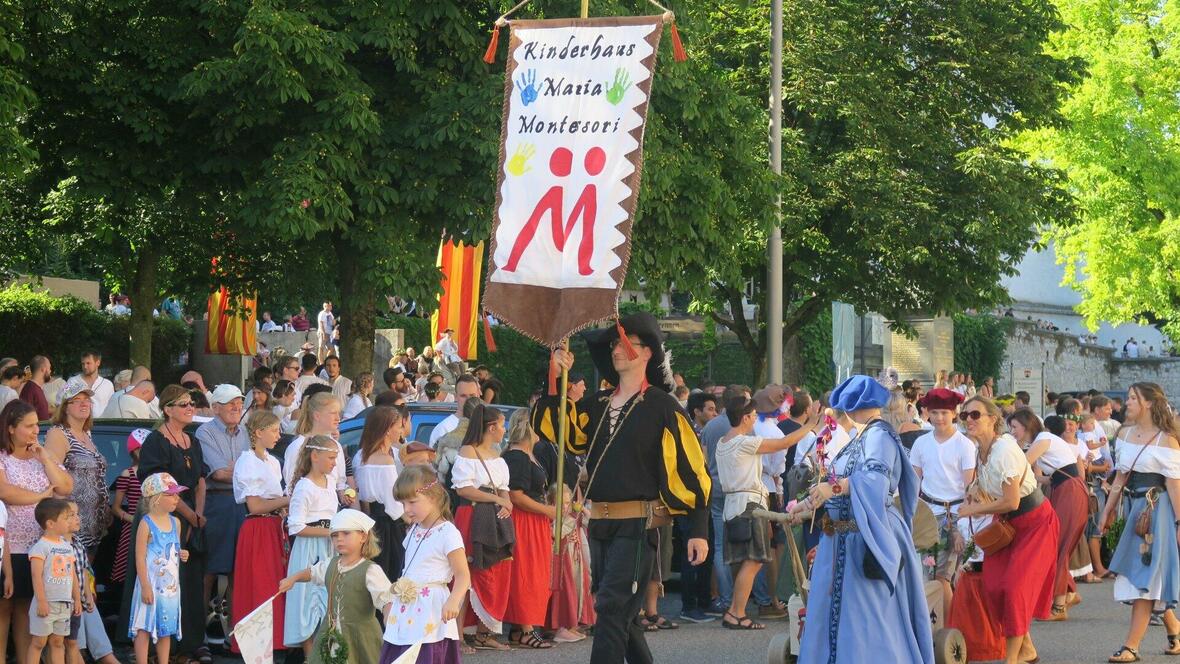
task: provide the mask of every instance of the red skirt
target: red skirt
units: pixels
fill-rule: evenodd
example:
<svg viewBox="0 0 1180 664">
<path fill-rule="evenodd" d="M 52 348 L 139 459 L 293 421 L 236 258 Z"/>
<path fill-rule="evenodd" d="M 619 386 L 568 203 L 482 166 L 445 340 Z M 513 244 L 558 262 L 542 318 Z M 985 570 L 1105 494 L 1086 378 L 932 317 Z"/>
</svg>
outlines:
<svg viewBox="0 0 1180 664">
<path fill-rule="evenodd" d="M 542 515 L 518 509 L 513 509 L 512 516 L 516 537 L 509 588 L 509 598 L 504 620 L 514 624 L 538 627 L 544 625 L 549 601 L 552 560 L 552 521 Z"/>
<path fill-rule="evenodd" d="M 279 583 L 285 577 L 288 562 L 286 548 L 287 537 L 283 525 L 283 519 L 278 516 L 247 517 L 239 531 L 235 554 L 235 570 L 249 570 L 245 573 L 235 574 L 232 593 L 231 610 L 232 625 L 236 625 L 244 617 L 278 592 Z M 274 649 L 284 650 L 283 638 L 285 601 L 272 602 Z M 240 652 L 236 640 L 231 644 L 232 652 Z"/>
<path fill-rule="evenodd" d="M 988 610 L 985 602 L 982 572 L 961 572 L 958 577 L 950 609 L 946 617 L 946 627 L 958 629 L 965 639 L 969 661 L 982 661 L 1001 660 L 1005 658 L 1006 643 L 998 621 Z"/>
<path fill-rule="evenodd" d="M 1088 495 L 1085 487 L 1081 481 L 1074 477 L 1053 488 L 1049 501 L 1052 505 L 1059 522 L 1059 537 L 1056 560 L 1054 592 L 1055 597 L 1064 595 L 1068 592 L 1076 592 L 1076 584 L 1071 573 L 1070 558 L 1084 533 L 1088 517 Z"/>
<path fill-rule="evenodd" d="M 550 595 L 546 625 L 549 629 L 576 628 L 581 625 L 593 625 L 596 621 L 593 596 L 590 590 L 591 582 L 588 548 L 584 529 L 580 523 L 575 530 L 564 537 L 558 564 L 559 585 Z"/>
<path fill-rule="evenodd" d="M 983 589 L 988 613 L 998 622 L 1005 637 L 1022 636 L 1028 634 L 1033 618 L 1049 618 L 1053 597 L 1059 534 L 1058 519 L 1051 505 L 1046 500 L 1036 508 L 1009 521 L 1015 532 L 1012 542 L 999 552 L 984 558 Z"/>
<path fill-rule="evenodd" d="M 494 632 L 500 631 L 507 610 L 514 559 L 509 558 L 487 569 L 471 569 L 471 601 L 467 603 L 467 609 L 464 625 L 474 624 L 477 620 Z M 472 509 L 470 505 L 462 505 L 456 510 L 454 523 L 462 535 L 465 547 L 468 551 L 472 550 L 470 531 Z"/>
</svg>

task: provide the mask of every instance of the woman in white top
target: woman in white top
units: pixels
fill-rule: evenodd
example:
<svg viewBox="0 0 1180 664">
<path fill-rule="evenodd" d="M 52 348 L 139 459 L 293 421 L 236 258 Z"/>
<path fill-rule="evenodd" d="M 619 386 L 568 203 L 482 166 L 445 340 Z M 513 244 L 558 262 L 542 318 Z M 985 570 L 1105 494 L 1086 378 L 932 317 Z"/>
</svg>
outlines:
<svg viewBox="0 0 1180 664">
<path fill-rule="evenodd" d="M 734 578 L 732 602 L 722 621 L 722 626 L 728 629 L 759 630 L 766 628 L 763 624 L 755 622 L 746 615 L 746 608 L 755 578 L 762 565 L 772 560 L 773 552 L 765 523 L 751 516 L 754 509 L 767 509 L 768 490 L 762 479 L 762 456 L 787 449 L 805 436 L 810 427 L 803 427 L 789 437 L 763 438 L 752 435 L 758 415 L 753 401 L 741 395 L 727 404 L 725 414 L 732 428 L 718 441 L 716 453 L 720 489 L 725 493 L 723 517 L 725 522 L 724 559 L 727 565 L 741 564 Z"/>
<path fill-rule="evenodd" d="M 966 401 L 959 416 L 966 426 L 966 434 L 978 444 L 979 456 L 976 481 L 968 493 L 968 503 L 959 509 L 960 518 L 989 514 L 1003 515 L 1015 532 L 1011 542 L 1000 550 L 988 553 L 983 571 L 983 588 L 989 616 L 997 620 L 1006 642 L 1006 663 L 1012 664 L 1034 660 L 1038 657 L 1029 631 L 1034 616 L 1044 618 L 1050 614 L 1057 555 L 1058 523 L 1056 514 L 1040 492 L 1028 459 L 1013 437 L 1002 434 L 1002 411 L 991 401 L 977 396 Z"/>
<path fill-rule="evenodd" d="M 286 534 L 282 523 L 290 500 L 283 493 L 280 463 L 269 451 L 277 444 L 280 436 L 280 419 L 268 410 L 254 410 L 247 419 L 245 425 L 252 449 L 244 451 L 233 465 L 233 490 L 236 503 L 246 505 L 249 513 L 239 532 L 235 552 L 235 569 L 250 570 L 248 574 L 238 574 L 233 587 L 231 624 L 235 624 L 278 592 L 278 584 L 286 574 L 287 558 L 285 551 Z M 273 606 L 273 628 L 274 644 L 280 648 L 283 640 L 284 602 L 276 602 Z M 234 652 L 239 652 L 236 640 L 233 644 Z"/>
<path fill-rule="evenodd" d="M 494 518 L 506 522 L 507 528 L 511 528 L 512 503 L 509 494 L 510 471 L 507 464 L 499 455 L 499 444 L 506 432 L 503 413 L 494 407 L 480 404 L 472 410 L 465 436 L 451 471 L 451 482 L 460 499 L 454 522 L 462 535 L 471 567 L 471 586 L 469 607 L 474 615 L 460 616 L 460 630 L 474 618 L 478 619 L 477 632 L 473 644 L 476 649 L 508 650 L 507 646 L 496 640 L 493 635 L 502 632 L 502 622 L 507 609 L 513 562 L 510 549 L 507 557 L 497 560 L 499 554 L 484 560 L 479 559 L 487 547 L 475 536 L 505 527 L 499 524 L 478 523 L 474 504 L 484 503 L 495 506 Z M 488 514 L 491 510 L 481 510 L 481 514 Z"/>
<path fill-rule="evenodd" d="M 342 414 L 343 419 L 349 419 L 357 416 L 361 411 L 372 406 L 371 398 L 374 386 L 374 378 L 372 372 L 361 372 L 356 378 Z"/>
<path fill-rule="evenodd" d="M 1084 484 L 1077 448 L 1052 431 L 1044 430 L 1040 421 L 1030 409 L 1020 409 L 1008 418 L 1010 429 L 1022 446 L 1027 444 L 1026 458 L 1033 464 L 1042 482 L 1051 485 L 1049 500 L 1058 518 L 1059 528 L 1057 566 L 1054 578 L 1054 601 L 1048 621 L 1060 621 L 1068 619 L 1067 611 L 1071 595 L 1076 595 L 1076 585 L 1069 564 L 1071 553 L 1075 550 L 1083 535 L 1088 514 L 1088 491 Z M 1056 415 L 1045 418 L 1045 424 L 1062 430 L 1065 421 Z"/>
<path fill-rule="evenodd" d="M 284 479 L 290 492 L 294 489 L 293 474 L 300 451 L 306 440 L 312 436 L 323 435 L 337 440 L 342 408 L 339 401 L 331 392 L 321 392 L 312 396 L 303 404 L 296 429 L 298 436 L 291 441 L 285 451 L 283 465 Z M 347 466 L 343 446 L 336 445 L 337 455 L 336 463 L 330 473 L 332 483 L 338 493 L 338 499 L 343 507 L 351 506 L 355 501 L 355 491 L 347 492 L 353 485 L 353 480 L 347 477 Z"/>
<path fill-rule="evenodd" d="M 1124 496 L 1130 501 L 1126 524 L 1109 567 L 1117 576 L 1114 588 L 1114 599 L 1132 605 L 1131 623 L 1123 647 L 1108 659 L 1111 663 L 1139 661 L 1138 650 L 1153 610 L 1166 610 L 1163 617 L 1168 636 L 1167 655 L 1180 655 L 1180 624 L 1172 610 L 1180 599 L 1180 555 L 1176 546 L 1180 538 L 1180 521 L 1175 520 L 1180 511 L 1180 435 L 1163 390 L 1155 383 L 1136 383 L 1129 388 L 1125 406 L 1126 419 L 1115 446 L 1118 453 L 1117 473 L 1101 521 L 1104 532 L 1119 512 L 1119 502 Z M 1153 537 L 1150 543 L 1135 533 L 1135 525 L 1143 511 L 1152 510 L 1150 527 Z"/>
<path fill-rule="evenodd" d="M 360 448 L 355 468 L 358 497 L 367 507 L 368 513 L 376 522 L 372 531 L 377 536 L 381 552 L 372 559 L 391 578 L 396 578 L 401 574 L 404 555 L 403 541 L 406 534 L 406 526 L 402 519 L 404 512 L 403 506 L 394 496 L 394 488 L 399 472 L 395 461 L 393 447 L 400 437 L 402 430 L 402 417 L 398 410 L 389 406 L 377 406 L 367 415 L 360 441 Z"/>
</svg>

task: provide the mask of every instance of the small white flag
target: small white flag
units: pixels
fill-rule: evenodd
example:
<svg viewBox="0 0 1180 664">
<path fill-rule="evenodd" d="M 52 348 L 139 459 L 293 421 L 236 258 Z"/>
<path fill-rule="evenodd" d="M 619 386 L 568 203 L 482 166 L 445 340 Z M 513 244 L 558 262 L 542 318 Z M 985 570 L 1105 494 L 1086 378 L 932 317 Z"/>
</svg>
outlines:
<svg viewBox="0 0 1180 664">
<path fill-rule="evenodd" d="M 420 642 L 411 646 L 400 656 L 392 664 L 415 664 L 418 658 L 422 643 Z"/>
<path fill-rule="evenodd" d="M 246 664 L 273 664 L 274 643 L 273 638 L 273 604 L 276 594 L 239 621 L 234 628 L 232 633 L 241 652 L 242 658 Z"/>
</svg>

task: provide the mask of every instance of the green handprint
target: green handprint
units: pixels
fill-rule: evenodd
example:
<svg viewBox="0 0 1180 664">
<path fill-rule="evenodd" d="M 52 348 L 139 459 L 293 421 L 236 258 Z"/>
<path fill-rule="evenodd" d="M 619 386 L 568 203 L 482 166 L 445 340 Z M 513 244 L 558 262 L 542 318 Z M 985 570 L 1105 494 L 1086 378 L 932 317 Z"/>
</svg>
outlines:
<svg viewBox="0 0 1180 664">
<path fill-rule="evenodd" d="M 535 155 L 536 149 L 532 144 L 525 143 L 517 147 L 507 166 L 509 172 L 513 175 L 520 176 L 532 169 L 527 163 L 530 158 Z"/>
<path fill-rule="evenodd" d="M 617 105 L 621 102 L 630 83 L 629 74 L 625 69 L 620 67 L 616 69 L 613 84 L 606 92 L 606 100 L 613 105 Z"/>
</svg>

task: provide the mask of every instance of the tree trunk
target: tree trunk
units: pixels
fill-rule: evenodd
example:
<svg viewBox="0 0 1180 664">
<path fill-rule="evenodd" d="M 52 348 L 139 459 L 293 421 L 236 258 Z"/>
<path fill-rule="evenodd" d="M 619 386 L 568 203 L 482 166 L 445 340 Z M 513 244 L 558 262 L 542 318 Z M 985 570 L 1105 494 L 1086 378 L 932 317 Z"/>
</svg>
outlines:
<svg viewBox="0 0 1180 664">
<path fill-rule="evenodd" d="M 725 284 L 716 284 L 717 288 L 721 291 L 733 315 L 729 318 L 723 316 L 716 312 L 710 312 L 710 316 L 717 322 L 734 332 L 750 360 L 752 385 L 754 389 L 764 384 L 767 376 L 765 330 L 751 331 L 748 324 L 743 315 L 742 298 L 742 292 Z"/>
<path fill-rule="evenodd" d="M 131 365 L 152 368 L 152 347 L 153 313 L 155 303 L 158 296 L 157 287 L 157 273 L 159 258 L 159 251 L 150 240 L 141 244 L 136 260 L 136 271 L 131 281 L 132 303 L 129 327 L 130 346 L 129 353 Z"/>
<path fill-rule="evenodd" d="M 799 386 L 803 384 L 805 380 L 802 351 L 802 341 L 797 333 L 786 337 L 784 344 L 784 380 L 786 384 Z"/>
<path fill-rule="evenodd" d="M 374 303 L 374 287 L 364 279 L 360 256 L 362 251 L 346 238 L 337 233 L 332 236 L 338 259 L 340 303 L 336 313 L 344 318 L 341 327 L 341 361 L 343 374 L 354 379 L 360 372 L 373 371 L 374 342 L 376 310 Z"/>
</svg>

